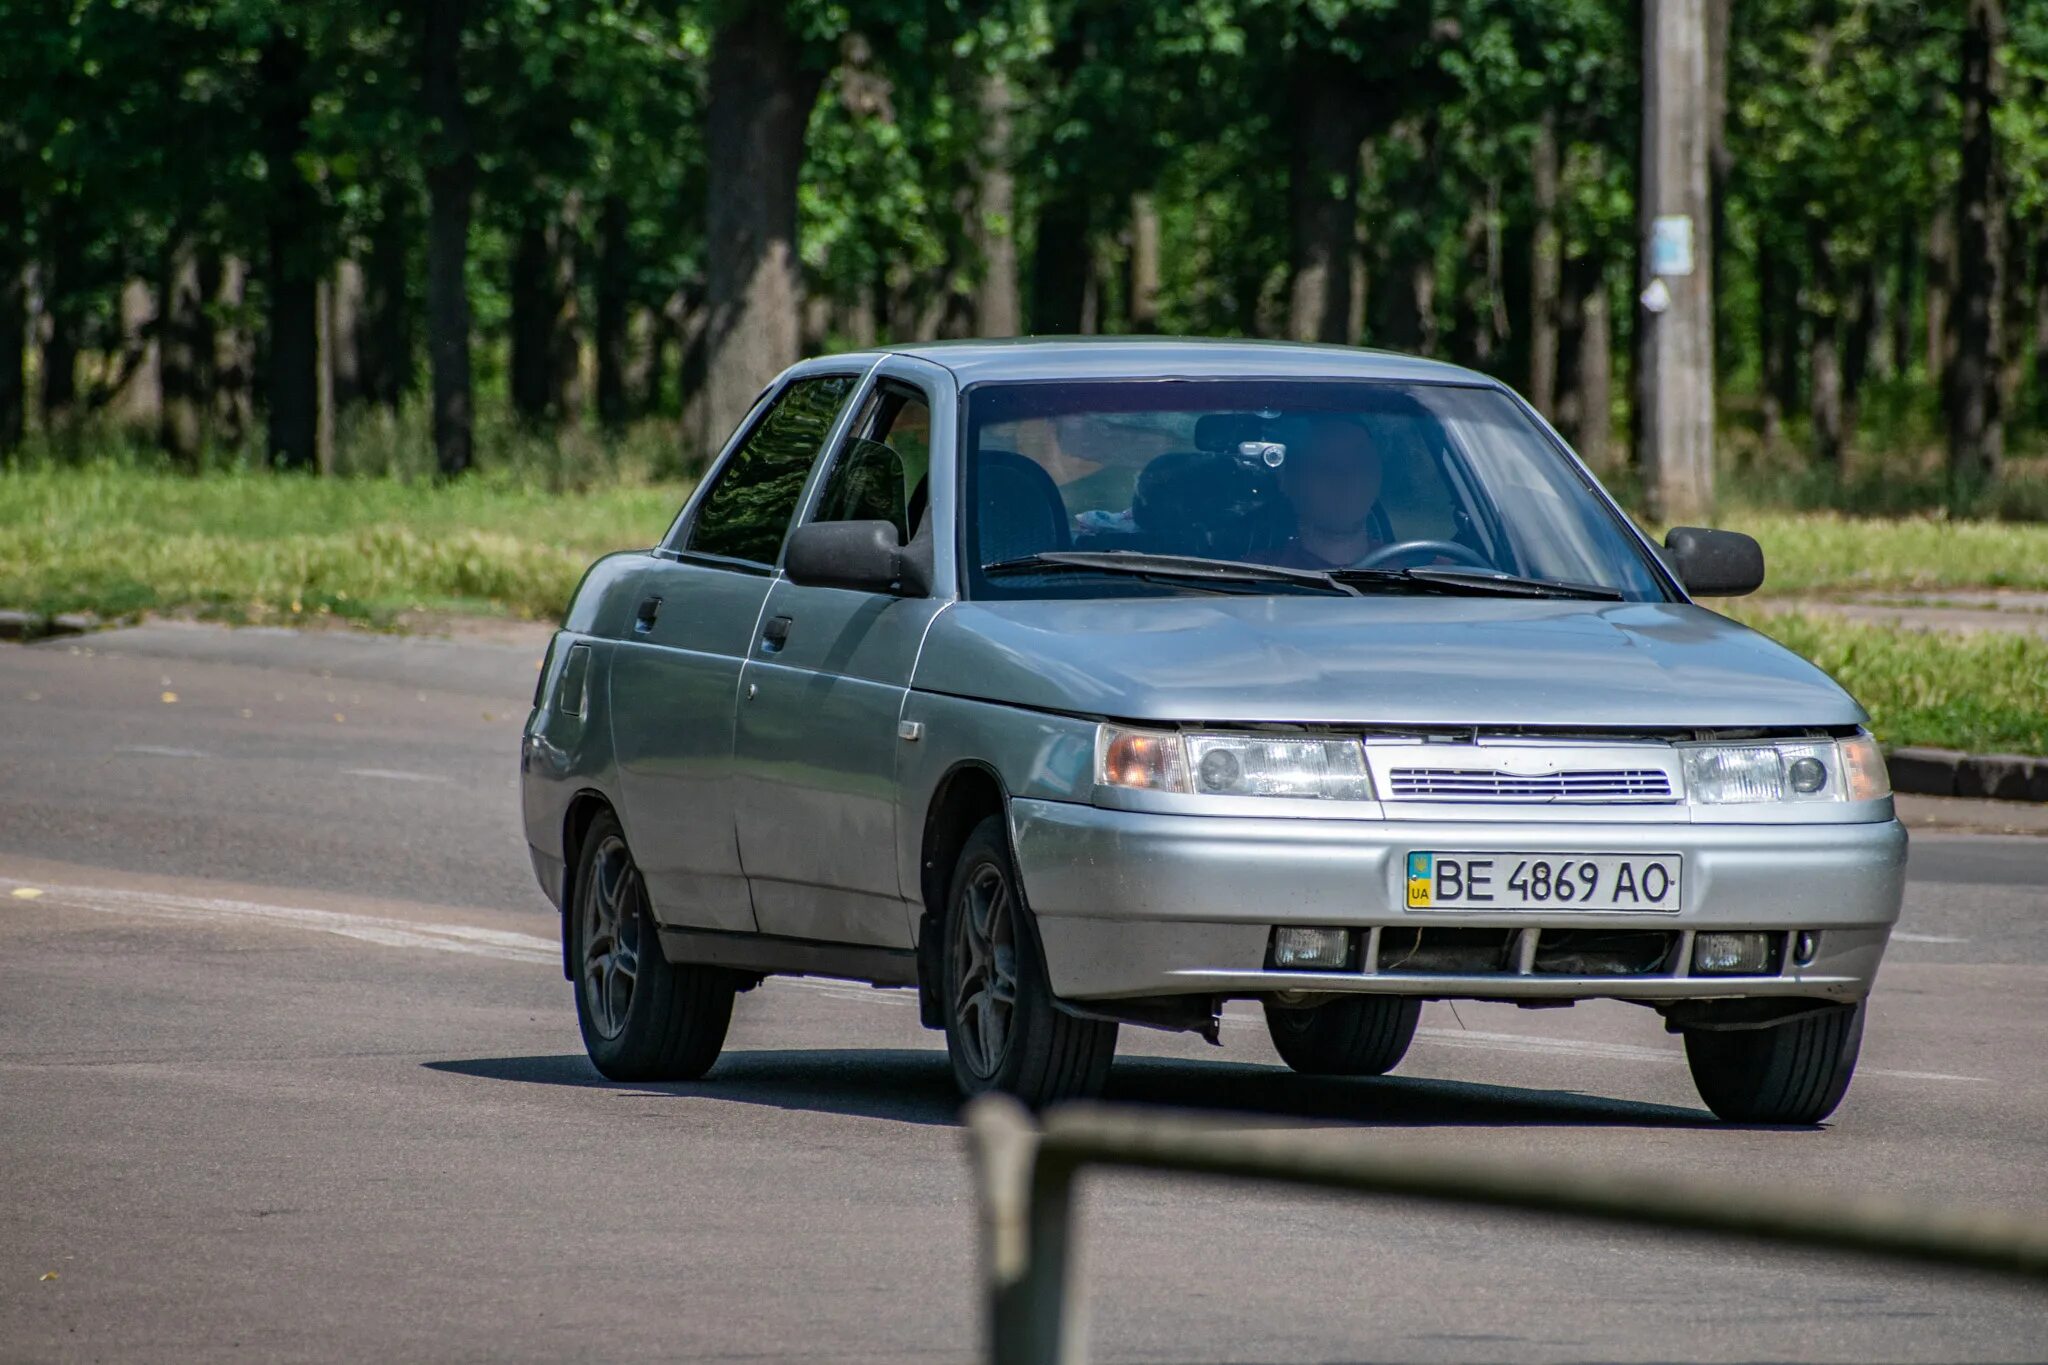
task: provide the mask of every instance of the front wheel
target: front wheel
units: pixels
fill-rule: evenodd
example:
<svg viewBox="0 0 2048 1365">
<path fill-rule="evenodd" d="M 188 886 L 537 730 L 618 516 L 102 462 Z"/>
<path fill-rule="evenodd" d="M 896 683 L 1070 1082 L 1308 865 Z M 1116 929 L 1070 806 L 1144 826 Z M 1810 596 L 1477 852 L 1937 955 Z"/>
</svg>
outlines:
<svg viewBox="0 0 2048 1365">
<path fill-rule="evenodd" d="M 1283 1061 L 1300 1074 L 1329 1076 L 1379 1076 L 1391 1070 L 1402 1060 L 1412 1041 L 1419 1019 L 1421 1000 L 1395 996 L 1349 996 L 1308 1008 L 1285 1008 L 1268 1001 L 1264 1007 L 1270 1038 Z"/>
<path fill-rule="evenodd" d="M 1061 1010 L 1055 1001 L 1011 857 L 1003 819 L 993 815 L 979 824 L 966 841 L 952 876 L 942 930 L 944 1021 L 948 1052 L 959 1088 L 968 1096 L 999 1090 L 1037 1108 L 1058 1100 L 1099 1096 L 1106 1083 L 1119 1029 L 1115 1023 L 1081 1018 Z"/>
<path fill-rule="evenodd" d="M 1797 1125 L 1818 1124 L 1839 1105 L 1853 1077 L 1864 1027 L 1864 1001 L 1763 1028 L 1732 1030 L 1685 1029 L 1686 1057 L 1699 1094 L 1716 1116 L 1731 1122 Z"/>
<path fill-rule="evenodd" d="M 570 908 L 570 954 L 576 969 L 576 1002 L 580 1030 L 591 1062 L 609 1080 L 633 1082 L 690 1080 L 702 1076 L 718 1058 L 728 1029 L 735 992 L 734 975 L 718 968 L 670 964 L 662 952 L 643 882 L 616 818 L 607 811 L 595 820 L 584 842 Z"/>
</svg>

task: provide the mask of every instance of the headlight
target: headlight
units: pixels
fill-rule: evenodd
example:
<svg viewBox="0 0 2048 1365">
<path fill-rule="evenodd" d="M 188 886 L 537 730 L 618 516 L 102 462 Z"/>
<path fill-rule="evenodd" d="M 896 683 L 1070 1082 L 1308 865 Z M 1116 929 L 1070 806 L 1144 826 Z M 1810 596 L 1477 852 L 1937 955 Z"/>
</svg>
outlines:
<svg viewBox="0 0 2048 1365">
<path fill-rule="evenodd" d="M 1880 751 L 1867 733 L 1839 741 L 1801 741 L 1776 743 L 1683 746 L 1681 750 L 1690 801 L 1699 804 L 1867 801 L 1880 798 L 1891 792 Z"/>
<path fill-rule="evenodd" d="M 1099 726 L 1097 746 L 1097 781 L 1108 786 L 1216 796 L 1269 796 L 1335 800 L 1372 800 L 1373 792 L 1361 745 L 1357 740 L 1179 733 Z"/>
</svg>

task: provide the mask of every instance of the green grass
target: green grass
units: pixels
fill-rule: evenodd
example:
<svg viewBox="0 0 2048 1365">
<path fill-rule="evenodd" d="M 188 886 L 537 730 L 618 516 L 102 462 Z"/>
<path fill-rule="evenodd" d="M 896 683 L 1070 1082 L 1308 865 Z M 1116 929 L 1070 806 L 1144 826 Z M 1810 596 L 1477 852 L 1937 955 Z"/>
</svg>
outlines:
<svg viewBox="0 0 2048 1365">
<path fill-rule="evenodd" d="M 1872 730 L 1886 746 L 1926 745 L 1980 752 L 2048 753 L 2048 642 L 2034 636 L 1995 634 L 1946 635 L 1855 623 L 1747 606 L 1729 613 L 1785 644 L 1828 672 L 1872 713 Z"/>
<path fill-rule="evenodd" d="M 1929 516 L 1894 520 L 1850 517 L 1834 513 L 1730 509 L 1717 518 L 1720 525 L 1754 534 L 1764 547 L 1767 570 L 1766 593 L 1838 593 L 1869 589 L 1919 590 L 1968 587 L 2048 589 L 2048 523 L 1955 520 Z"/>
<path fill-rule="evenodd" d="M 655 483 L 556 493 L 506 480 L 480 478 L 446 486 L 388 478 L 319 478 L 244 471 L 187 476 L 102 464 L 75 468 L 49 466 L 0 472 L 0 605 L 52 612 L 85 608 L 109 617 L 144 611 L 183 611 L 236 621 L 273 621 L 332 614 L 379 626 L 411 610 L 478 612 L 546 619 L 558 615 L 586 564 L 607 550 L 654 543 L 688 491 L 684 482 Z"/>
</svg>

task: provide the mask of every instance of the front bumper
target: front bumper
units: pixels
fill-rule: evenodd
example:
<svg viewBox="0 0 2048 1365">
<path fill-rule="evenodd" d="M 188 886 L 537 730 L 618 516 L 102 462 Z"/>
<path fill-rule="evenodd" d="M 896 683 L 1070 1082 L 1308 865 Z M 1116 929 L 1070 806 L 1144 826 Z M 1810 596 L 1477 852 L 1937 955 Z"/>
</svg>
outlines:
<svg viewBox="0 0 2048 1365">
<path fill-rule="evenodd" d="M 1858 999 L 1869 993 L 1902 900 L 1906 859 L 1906 832 L 1895 819 L 1860 824 L 1498 823 L 1252 818 L 1140 812 L 1018 798 L 1011 803 L 1013 845 L 1056 995 L 1077 1000 L 1196 994 L 1239 996 L 1279 992 L 1376 992 L 1444 998 L 1661 1000 L 1774 996 Z M 1677 912 L 1408 910 L 1404 902 L 1407 853 L 1460 848 L 1545 853 L 1678 853 L 1686 866 Z M 1532 970 L 1541 931 L 1597 929 L 1672 932 L 1674 949 L 1662 969 L 1639 974 L 1582 976 Z M 1386 934 L 1419 928 L 1501 929 L 1519 935 L 1500 970 L 1453 974 L 1383 971 L 1375 951 Z M 1769 976 L 1699 976 L 1691 972 L 1694 933 L 1713 930 L 1819 931 L 1819 953 L 1803 966 L 1786 953 Z M 1270 970 L 1265 965 L 1271 929 L 1289 924 L 1357 928 L 1365 948 L 1357 971 Z"/>
</svg>

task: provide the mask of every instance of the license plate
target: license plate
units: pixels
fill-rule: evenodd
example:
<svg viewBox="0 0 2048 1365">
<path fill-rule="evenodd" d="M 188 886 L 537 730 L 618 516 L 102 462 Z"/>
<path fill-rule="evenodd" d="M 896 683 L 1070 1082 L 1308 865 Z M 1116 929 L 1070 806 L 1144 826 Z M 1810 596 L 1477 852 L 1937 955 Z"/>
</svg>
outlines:
<svg viewBox="0 0 2048 1365">
<path fill-rule="evenodd" d="M 1639 855 L 1416 851 L 1407 855 L 1406 902 L 1409 909 L 1561 909 L 1677 912 L 1681 906 L 1682 861 L 1679 855 Z"/>
</svg>

